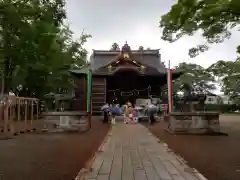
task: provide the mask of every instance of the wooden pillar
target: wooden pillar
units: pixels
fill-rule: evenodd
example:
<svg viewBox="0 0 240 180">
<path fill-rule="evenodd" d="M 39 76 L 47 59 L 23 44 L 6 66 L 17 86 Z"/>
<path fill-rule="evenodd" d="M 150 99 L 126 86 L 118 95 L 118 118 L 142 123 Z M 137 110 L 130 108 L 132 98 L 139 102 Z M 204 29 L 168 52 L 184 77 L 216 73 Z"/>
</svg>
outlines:
<svg viewBox="0 0 240 180">
<path fill-rule="evenodd" d="M 24 100 L 25 113 L 23 114 L 25 115 L 24 122 L 24 127 L 25 125 L 24 130 L 27 131 L 27 111 L 28 113 L 27 108 L 27 104 L 28 106 L 27 100 Z"/>
<path fill-rule="evenodd" d="M 9 115 L 8 106 L 8 99 L 6 99 L 4 109 L 4 113 L 3 111 L 4 115 L 4 133 L 8 133 L 8 122 L 9 118 L 8 113 Z"/>
<path fill-rule="evenodd" d="M 39 101 L 36 101 L 36 120 L 38 120 L 38 111 Z"/>
<path fill-rule="evenodd" d="M 106 78 L 104 78 L 104 82 L 105 94 L 104 93 L 105 98 L 105 102 L 104 103 L 108 102 L 107 101 L 107 82 Z"/>
<path fill-rule="evenodd" d="M 31 118 L 30 122 L 31 130 L 33 127 L 33 117 L 34 109 L 34 105 L 33 100 L 30 100 L 31 104 Z"/>
<path fill-rule="evenodd" d="M 4 125 L 4 106 L 1 100 L 0 109 L 0 123 L 3 123 Z M 3 126 L 3 128 L 4 128 L 4 127 Z"/>
<path fill-rule="evenodd" d="M 8 118 L 9 116 L 8 121 L 9 127 L 11 134 L 12 132 L 12 99 L 10 98 L 7 100 L 9 101 L 8 112 Z"/>
<path fill-rule="evenodd" d="M 18 115 L 17 120 L 20 121 L 21 117 L 21 112 L 20 114 L 21 110 L 20 108 L 21 106 L 21 100 L 19 98 L 17 101 L 17 113 Z"/>
<path fill-rule="evenodd" d="M 15 99 L 12 97 L 10 97 L 9 100 L 9 125 L 10 131 L 13 136 L 14 132 L 14 123 L 13 119 L 14 117 L 14 109 Z"/>
<path fill-rule="evenodd" d="M 87 92 L 86 94 L 87 90 L 87 82 L 85 77 L 83 77 L 83 86 L 84 84 L 83 92 L 84 104 L 83 111 L 87 111 Z"/>
</svg>

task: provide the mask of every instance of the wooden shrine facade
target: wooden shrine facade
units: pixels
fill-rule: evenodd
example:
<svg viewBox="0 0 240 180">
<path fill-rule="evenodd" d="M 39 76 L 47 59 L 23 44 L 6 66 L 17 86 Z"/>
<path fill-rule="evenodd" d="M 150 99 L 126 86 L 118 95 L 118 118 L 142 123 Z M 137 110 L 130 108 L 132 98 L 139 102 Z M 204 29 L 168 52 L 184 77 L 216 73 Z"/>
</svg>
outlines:
<svg viewBox="0 0 240 180">
<path fill-rule="evenodd" d="M 70 70 L 71 74 L 77 77 L 76 84 L 77 84 L 76 95 L 78 109 L 82 110 L 86 109 L 86 102 L 87 82 L 86 78 L 89 68 L 91 68 L 93 76 L 92 93 L 92 104 L 93 112 L 100 111 L 100 107 L 107 102 L 110 103 L 114 100 L 119 103 L 124 103 L 129 100 L 134 103 L 137 98 L 150 98 L 148 96 L 161 97 L 161 87 L 167 83 L 167 70 L 161 60 L 161 56 L 158 49 L 156 50 L 131 50 L 130 46 L 126 43 L 120 51 L 94 50 L 90 60 L 90 63 L 77 70 Z M 183 73 L 179 72 L 173 72 L 173 79 L 178 77 Z"/>
</svg>

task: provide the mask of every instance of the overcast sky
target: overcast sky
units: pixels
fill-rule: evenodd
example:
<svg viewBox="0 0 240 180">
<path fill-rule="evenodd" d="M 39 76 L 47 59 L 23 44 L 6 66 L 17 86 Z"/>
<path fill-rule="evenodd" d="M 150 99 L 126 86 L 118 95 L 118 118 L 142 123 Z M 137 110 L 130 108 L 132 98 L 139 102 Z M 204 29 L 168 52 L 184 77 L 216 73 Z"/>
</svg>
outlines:
<svg viewBox="0 0 240 180">
<path fill-rule="evenodd" d="M 218 60 L 234 60 L 236 57 L 236 47 L 240 40 L 239 34 L 234 33 L 231 39 L 226 41 L 222 44 L 214 45 L 208 52 L 204 53 L 193 59 L 189 58 L 188 53 L 188 49 L 204 41 L 200 36 L 186 37 L 172 44 L 167 43 L 161 40 L 161 35 L 159 27 L 160 16 L 169 11 L 171 6 L 177 1 L 173 0 L 115 0 L 67 0 L 67 11 L 68 19 L 71 29 L 75 32 L 75 37 L 80 36 L 83 30 L 92 35 L 92 39 L 86 44 L 86 48 L 91 52 L 94 49 L 110 49 L 112 43 L 116 42 L 121 46 L 127 41 L 132 49 L 137 49 L 141 45 L 147 48 L 147 47 L 161 49 L 162 61 L 166 61 L 171 60 L 172 67 L 180 62 L 195 62 L 206 67 Z"/>
</svg>

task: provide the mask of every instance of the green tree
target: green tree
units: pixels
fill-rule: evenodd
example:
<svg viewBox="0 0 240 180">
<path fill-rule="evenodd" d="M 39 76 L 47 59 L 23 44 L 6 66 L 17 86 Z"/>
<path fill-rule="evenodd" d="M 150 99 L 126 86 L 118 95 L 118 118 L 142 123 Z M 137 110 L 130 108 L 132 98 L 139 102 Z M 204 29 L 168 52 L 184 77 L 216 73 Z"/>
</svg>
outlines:
<svg viewBox="0 0 240 180">
<path fill-rule="evenodd" d="M 2 74 L 5 86 L 4 87 L 6 94 L 10 88 L 14 89 L 18 89 L 19 85 L 23 87 L 20 94 L 26 96 L 33 96 L 42 97 L 44 93 L 51 91 L 60 92 L 67 88 L 71 83 L 71 79 L 67 72 L 67 69 L 75 65 L 81 65 L 86 62 L 87 52 L 83 47 L 84 44 L 90 36 L 83 33 L 79 39 L 75 41 L 73 40 L 72 33 L 69 28 L 63 25 L 63 22 L 66 17 L 66 13 L 64 8 L 65 4 L 64 0 L 43 1 L 37 0 L 16 0 L 14 1 L 4 0 L 0 2 L 0 34 L 1 38 L 0 45 L 0 55 Z"/>
<path fill-rule="evenodd" d="M 174 42 L 185 35 L 194 35 L 197 31 L 201 32 L 202 36 L 206 39 L 206 43 L 190 49 L 188 54 L 192 57 L 194 57 L 200 53 L 205 51 L 208 49 L 208 45 L 214 43 L 220 43 L 227 39 L 231 38 L 231 29 L 237 27 L 240 21 L 240 0 L 178 0 L 176 4 L 173 5 L 170 11 L 161 17 L 160 26 L 162 29 L 162 39 L 170 42 Z M 238 46 L 238 51 L 240 48 Z"/>
<path fill-rule="evenodd" d="M 116 51 L 120 50 L 119 44 L 115 42 L 116 43 L 113 43 L 111 48 L 110 51 Z"/>
<path fill-rule="evenodd" d="M 40 66 L 36 65 L 32 67 L 27 71 L 27 75 L 24 83 L 24 87 L 28 89 L 28 92 L 39 92 L 35 93 L 42 96 L 49 92 L 59 93 L 63 93 L 69 90 L 69 89 L 73 84 L 73 80 L 68 72 L 69 68 L 78 67 L 86 63 L 87 57 L 87 51 L 82 47 L 86 41 L 90 36 L 87 34 L 82 34 L 80 38 L 76 41 L 73 41 L 72 34 L 68 27 L 64 27 L 61 31 L 61 35 L 57 36 L 57 38 L 53 45 L 54 49 L 55 49 L 53 55 L 49 60 L 48 63 L 45 63 Z M 38 84 L 35 79 L 31 78 L 37 75 Z M 69 33 L 69 37 L 65 34 Z"/>
<path fill-rule="evenodd" d="M 51 45 L 54 39 L 54 34 L 58 32 L 58 28 L 62 23 L 62 22 L 65 17 L 64 5 L 64 1 L 59 0 L 53 1 L 41 1 L 35 0 L 31 1 L 23 0 L 18 0 L 12 1 L 4 0 L 0 2 L 0 19 L 1 49 L 2 63 L 3 73 L 3 77 L 5 84 L 4 88 L 6 93 L 13 86 L 12 82 L 14 77 L 12 73 L 16 71 L 16 68 L 20 68 L 23 70 L 18 72 L 28 71 L 29 67 L 34 66 L 35 67 L 37 63 L 41 64 L 49 62 L 49 57 L 52 55 L 50 49 L 51 49 Z"/>
<path fill-rule="evenodd" d="M 141 51 L 145 50 L 144 49 L 144 47 L 143 46 L 139 46 L 138 50 Z"/>
<path fill-rule="evenodd" d="M 176 68 L 177 71 L 182 71 L 185 73 L 177 79 L 173 81 L 173 93 L 175 94 L 180 91 L 180 89 L 181 85 L 186 84 L 190 85 L 194 92 L 197 93 L 206 93 L 216 89 L 216 87 L 214 83 L 215 81 L 214 76 L 213 76 L 205 70 L 202 66 L 196 64 L 188 63 L 190 64 L 184 63 L 180 63 Z"/>
<path fill-rule="evenodd" d="M 216 63 L 212 65 L 207 69 L 208 71 L 213 73 L 213 75 L 217 77 L 221 87 L 221 91 L 230 98 L 230 99 L 236 101 L 234 102 L 240 104 L 240 73 L 239 75 L 240 69 L 240 62 L 239 60 L 233 61 L 225 61 L 221 60 Z"/>
</svg>

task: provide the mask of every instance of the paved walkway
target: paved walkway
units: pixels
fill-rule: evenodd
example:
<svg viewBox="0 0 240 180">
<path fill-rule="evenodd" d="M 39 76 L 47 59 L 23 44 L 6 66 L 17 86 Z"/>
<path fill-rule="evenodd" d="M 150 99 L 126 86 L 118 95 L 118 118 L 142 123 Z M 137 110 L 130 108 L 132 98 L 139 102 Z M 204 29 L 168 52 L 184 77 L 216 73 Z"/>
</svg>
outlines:
<svg viewBox="0 0 240 180">
<path fill-rule="evenodd" d="M 88 180 L 135 180 L 200 180 L 204 179 L 197 176 L 200 174 L 190 168 L 186 165 L 166 147 L 166 145 L 160 141 L 148 131 L 148 129 L 143 126 L 139 124 L 124 124 L 118 121 L 117 124 L 113 126 L 112 130 L 106 141 L 105 141 L 101 151 L 98 152 L 95 159 L 92 164 L 90 170 L 81 179 Z"/>
</svg>

